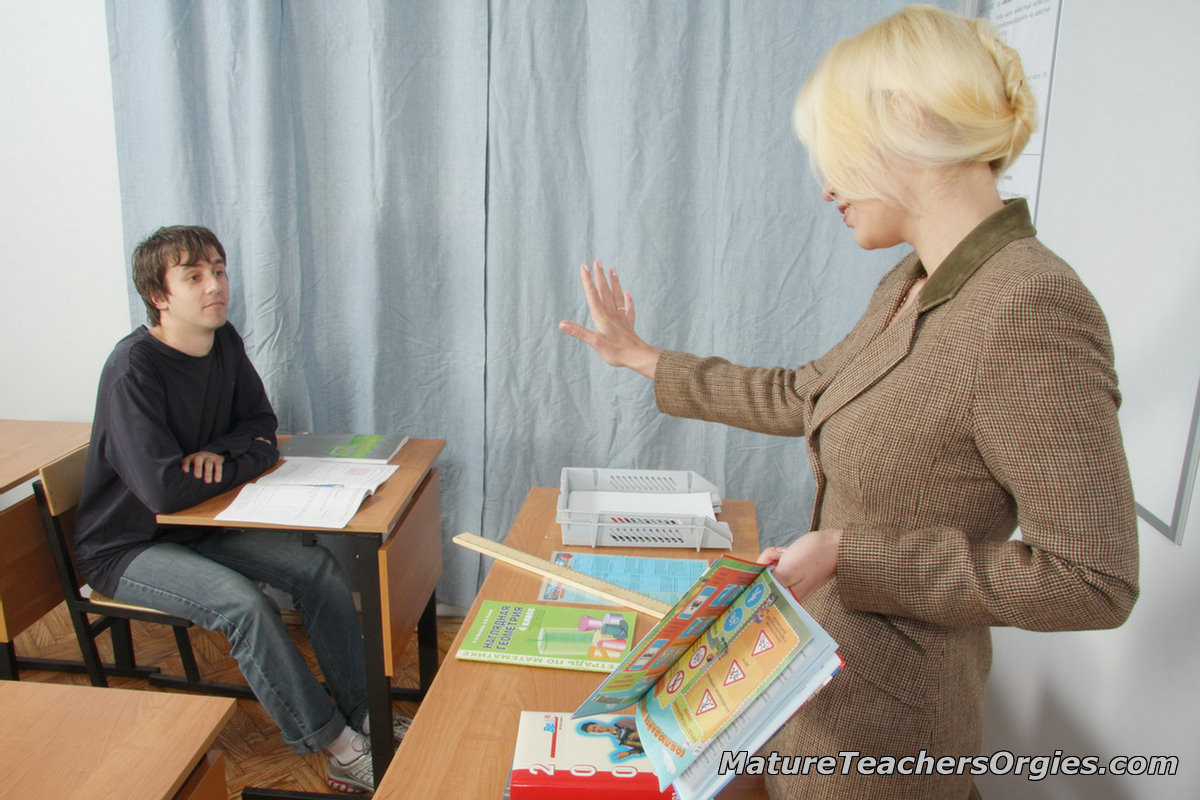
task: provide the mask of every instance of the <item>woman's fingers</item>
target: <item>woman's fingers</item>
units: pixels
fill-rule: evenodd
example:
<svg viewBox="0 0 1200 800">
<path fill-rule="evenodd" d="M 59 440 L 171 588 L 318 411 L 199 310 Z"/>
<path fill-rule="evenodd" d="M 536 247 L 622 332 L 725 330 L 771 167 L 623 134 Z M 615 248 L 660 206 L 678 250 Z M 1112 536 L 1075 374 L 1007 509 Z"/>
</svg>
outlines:
<svg viewBox="0 0 1200 800">
<path fill-rule="evenodd" d="M 569 320 L 559 321 L 560 330 L 590 346 L 609 365 L 631 368 L 646 377 L 653 378 L 660 351 L 641 340 L 634 331 L 635 311 L 631 294 L 622 288 L 615 269 L 605 275 L 601 262 L 597 258 L 590 267 L 585 263 L 580 265 L 580 275 L 593 326 L 592 330 Z"/>
<path fill-rule="evenodd" d="M 588 305 L 594 316 L 599 313 L 608 318 L 614 312 L 623 317 L 633 319 L 633 303 L 631 294 L 622 288 L 616 269 L 610 269 L 607 274 L 598 258 L 590 268 L 586 263 L 581 265 L 581 276 Z"/>
</svg>

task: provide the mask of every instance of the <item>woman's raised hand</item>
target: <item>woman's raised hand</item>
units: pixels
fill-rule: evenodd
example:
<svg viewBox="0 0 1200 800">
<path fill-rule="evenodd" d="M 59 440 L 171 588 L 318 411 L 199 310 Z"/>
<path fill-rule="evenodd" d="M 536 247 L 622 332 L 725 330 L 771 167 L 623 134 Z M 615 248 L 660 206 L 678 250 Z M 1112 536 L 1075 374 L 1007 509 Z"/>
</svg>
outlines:
<svg viewBox="0 0 1200 800">
<path fill-rule="evenodd" d="M 596 260 L 590 269 L 587 264 L 581 265 L 580 273 L 586 299 L 595 329 L 590 329 L 570 321 L 559 322 L 559 329 L 591 346 L 600 357 L 610 365 L 629 368 L 653 380 L 660 349 L 651 346 L 639 338 L 634 331 L 635 310 L 631 294 L 622 288 L 615 269 L 609 270 L 607 277 L 600 261 Z"/>
</svg>

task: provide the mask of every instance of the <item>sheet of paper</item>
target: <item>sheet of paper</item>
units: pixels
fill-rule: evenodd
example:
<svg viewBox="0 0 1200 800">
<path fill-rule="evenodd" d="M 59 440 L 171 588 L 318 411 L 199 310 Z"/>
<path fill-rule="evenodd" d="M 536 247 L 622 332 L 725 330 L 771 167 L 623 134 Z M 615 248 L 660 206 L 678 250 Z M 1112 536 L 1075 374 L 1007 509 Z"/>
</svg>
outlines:
<svg viewBox="0 0 1200 800">
<path fill-rule="evenodd" d="M 646 595 L 673 605 L 695 582 L 708 566 L 708 561 L 701 559 L 688 559 L 617 556 L 557 551 L 550 558 L 555 563 Z M 596 603 L 611 605 L 618 604 L 548 578 L 543 581 L 539 600 L 585 604 Z"/>
<path fill-rule="evenodd" d="M 568 509 L 573 512 L 585 512 L 627 516 L 643 514 L 661 516 L 703 516 L 716 520 L 710 493 L 705 492 L 693 493 L 618 492 L 606 491 L 572 491 L 568 499 Z"/>
<path fill-rule="evenodd" d="M 253 483 L 243 486 L 238 495 L 228 508 L 216 516 L 217 520 L 229 522 L 248 522 L 288 526 L 338 529 L 344 527 L 354 515 L 367 495 L 367 490 L 359 488 L 299 486 L 287 485 L 265 485 Z"/>
<path fill-rule="evenodd" d="M 371 494 L 399 468 L 393 465 L 379 465 L 313 460 L 295 460 L 287 459 L 275 470 L 258 478 L 256 484 L 263 485 L 340 486 L 366 489 Z"/>
</svg>

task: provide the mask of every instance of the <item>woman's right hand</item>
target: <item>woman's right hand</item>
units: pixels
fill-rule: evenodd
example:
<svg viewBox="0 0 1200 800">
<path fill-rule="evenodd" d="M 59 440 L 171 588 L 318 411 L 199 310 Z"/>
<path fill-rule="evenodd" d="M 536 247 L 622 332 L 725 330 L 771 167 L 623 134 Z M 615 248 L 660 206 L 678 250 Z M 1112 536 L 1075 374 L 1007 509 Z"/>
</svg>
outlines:
<svg viewBox="0 0 1200 800">
<path fill-rule="evenodd" d="M 610 365 L 629 368 L 653 380 L 660 349 L 651 346 L 639 338 L 634 331 L 635 309 L 630 293 L 622 289 L 615 269 L 610 270 L 607 278 L 598 259 L 590 269 L 587 264 L 581 265 L 581 278 L 586 299 L 595 329 L 590 329 L 570 321 L 559 322 L 560 330 L 592 347 L 601 358 Z"/>
<path fill-rule="evenodd" d="M 758 557 L 758 564 L 774 565 L 776 579 L 784 586 L 790 588 L 797 600 L 801 602 L 836 574 L 838 552 L 843 534 L 841 529 L 824 529 L 803 534 L 785 547 L 776 546 L 768 547 Z"/>
</svg>

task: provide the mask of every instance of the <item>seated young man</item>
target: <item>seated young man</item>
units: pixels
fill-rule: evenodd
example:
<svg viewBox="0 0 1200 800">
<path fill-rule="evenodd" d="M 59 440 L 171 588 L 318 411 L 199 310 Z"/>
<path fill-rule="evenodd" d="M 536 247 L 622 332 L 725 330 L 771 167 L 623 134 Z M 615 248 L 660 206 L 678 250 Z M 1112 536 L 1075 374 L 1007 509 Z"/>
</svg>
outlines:
<svg viewBox="0 0 1200 800">
<path fill-rule="evenodd" d="M 137 328 L 117 344 L 102 371 L 84 485 L 78 509 L 75 551 L 79 572 L 101 594 L 190 619 L 197 625 L 224 633 L 250 687 L 296 752 L 328 751 L 327 781 L 342 792 L 374 789 L 369 741 L 363 734 L 367 713 L 361 625 L 348 584 L 337 562 L 325 548 L 303 546 L 293 534 L 157 525 L 154 514 L 178 511 L 258 476 L 277 461 L 276 416 L 238 334 L 226 320 L 229 293 L 224 248 L 205 227 L 162 227 L 138 246 L 133 255 L 133 280 L 147 310 L 150 326 Z M 274 605 L 259 588 L 260 581 L 292 595 L 330 692 L 325 690 L 294 645 Z"/>
</svg>

